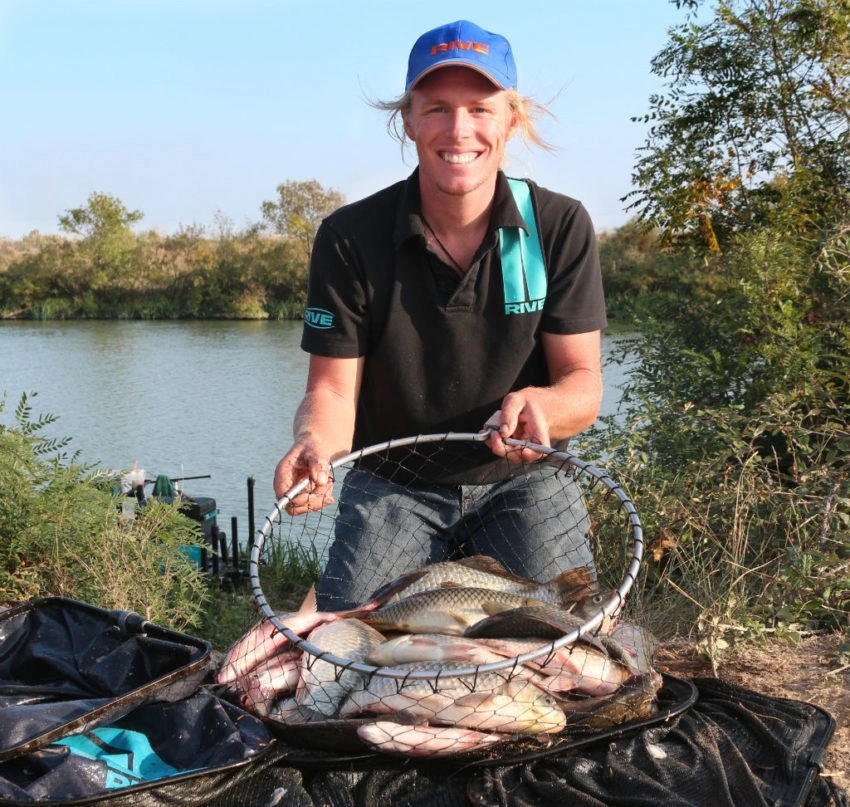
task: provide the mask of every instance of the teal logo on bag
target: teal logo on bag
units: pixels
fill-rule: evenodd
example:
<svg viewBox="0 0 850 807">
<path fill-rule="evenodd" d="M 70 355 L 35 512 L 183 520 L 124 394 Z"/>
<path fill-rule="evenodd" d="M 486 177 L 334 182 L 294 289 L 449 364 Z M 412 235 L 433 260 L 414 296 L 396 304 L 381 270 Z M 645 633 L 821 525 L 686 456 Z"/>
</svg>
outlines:
<svg viewBox="0 0 850 807">
<path fill-rule="evenodd" d="M 309 308 L 305 311 L 304 320 L 305 324 L 313 328 L 324 330 L 334 328 L 334 314 L 324 309 L 318 308 Z"/>
<path fill-rule="evenodd" d="M 528 184 L 520 180 L 507 179 L 521 215 L 529 229 L 528 234 L 521 228 L 509 227 L 501 228 L 499 232 L 503 283 L 506 315 L 512 315 L 538 312 L 543 310 L 547 291 L 547 276 Z"/>
</svg>

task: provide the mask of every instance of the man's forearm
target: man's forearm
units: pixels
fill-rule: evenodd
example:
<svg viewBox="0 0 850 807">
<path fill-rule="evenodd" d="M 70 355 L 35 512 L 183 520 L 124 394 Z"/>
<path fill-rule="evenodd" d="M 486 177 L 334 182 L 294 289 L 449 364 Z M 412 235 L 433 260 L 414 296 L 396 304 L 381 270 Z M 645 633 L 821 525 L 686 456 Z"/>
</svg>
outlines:
<svg viewBox="0 0 850 807">
<path fill-rule="evenodd" d="M 568 374 L 548 389 L 552 397 L 547 408 L 550 413 L 550 437 L 555 440 L 570 438 L 593 425 L 598 415 L 601 404 L 603 392 L 601 374 L 589 369 L 579 369 Z"/>
<path fill-rule="evenodd" d="M 307 442 L 323 447 L 331 460 L 351 451 L 354 428 L 354 406 L 332 391 L 321 389 L 307 391 L 296 412 L 293 423 L 293 432 L 296 443 Z"/>
</svg>

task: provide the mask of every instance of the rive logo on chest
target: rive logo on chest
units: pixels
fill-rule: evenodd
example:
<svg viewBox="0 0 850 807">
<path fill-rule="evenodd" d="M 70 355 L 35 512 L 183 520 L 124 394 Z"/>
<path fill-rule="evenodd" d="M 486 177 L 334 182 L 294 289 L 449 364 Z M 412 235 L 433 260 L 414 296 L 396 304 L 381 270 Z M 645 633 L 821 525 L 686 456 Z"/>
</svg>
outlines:
<svg viewBox="0 0 850 807">
<path fill-rule="evenodd" d="M 506 316 L 533 313 L 543 311 L 547 292 L 547 276 L 545 263 L 539 238 L 533 206 L 528 185 L 521 180 L 507 179 L 521 215 L 528 226 L 529 232 L 517 227 L 503 227 L 499 232 L 505 307 Z"/>
<path fill-rule="evenodd" d="M 544 309 L 545 297 L 544 299 L 507 303 L 505 305 L 505 314 L 508 315 L 540 312 Z"/>
<path fill-rule="evenodd" d="M 304 320 L 305 324 L 313 328 L 321 330 L 327 330 L 334 327 L 334 313 L 320 308 L 309 308 L 305 311 Z"/>
</svg>

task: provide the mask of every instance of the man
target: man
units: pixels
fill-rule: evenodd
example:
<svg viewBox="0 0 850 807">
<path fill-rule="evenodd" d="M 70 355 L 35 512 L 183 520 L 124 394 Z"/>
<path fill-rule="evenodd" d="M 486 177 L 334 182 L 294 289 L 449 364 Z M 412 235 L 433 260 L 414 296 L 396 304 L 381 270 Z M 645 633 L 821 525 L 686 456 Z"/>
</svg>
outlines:
<svg viewBox="0 0 850 807">
<path fill-rule="evenodd" d="M 540 143 L 530 119 L 537 106 L 516 91 L 516 65 L 507 39 L 460 20 L 422 34 L 410 53 L 405 94 L 385 106 L 416 148 L 419 166 L 407 180 L 333 213 L 320 226 L 312 256 L 307 311 L 322 311 L 322 318 L 307 317 L 301 346 L 311 354 L 306 393 L 294 420 L 295 443 L 276 467 L 274 486 L 278 499 L 306 475 L 309 484 L 285 506 L 293 516 L 321 507 L 330 497 L 329 463 L 352 450 L 395 438 L 419 434 L 491 430 L 485 451 L 456 452 L 452 466 L 436 475 L 400 481 L 368 463 L 346 476 L 330 558 L 318 590 L 320 607 L 341 607 L 361 602 L 382 583 L 412 568 L 460 554 L 491 554 L 514 573 L 543 579 L 575 566 L 594 564 L 586 539 L 588 520 L 576 481 L 541 461 L 539 451 L 506 443 L 510 439 L 559 448 L 596 420 L 602 396 L 600 334 L 607 323 L 594 232 L 586 212 L 579 202 L 525 182 L 512 186 L 501 171 L 506 145 L 516 134 Z M 526 252 L 508 246 L 510 237 L 524 241 Z"/>
</svg>

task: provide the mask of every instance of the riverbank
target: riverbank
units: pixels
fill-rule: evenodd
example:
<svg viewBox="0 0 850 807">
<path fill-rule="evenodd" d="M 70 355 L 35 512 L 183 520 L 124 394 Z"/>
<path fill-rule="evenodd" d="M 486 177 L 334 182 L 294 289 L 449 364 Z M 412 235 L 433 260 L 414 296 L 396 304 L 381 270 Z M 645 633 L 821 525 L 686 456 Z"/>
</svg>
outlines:
<svg viewBox="0 0 850 807">
<path fill-rule="evenodd" d="M 822 774 L 844 790 L 850 790 L 850 648 L 846 647 L 847 638 L 841 633 L 809 634 L 796 643 L 789 640 L 768 639 L 761 643 L 746 642 L 734 647 L 722 660 L 716 670 L 705 660 L 699 657 L 692 642 L 682 638 L 669 641 L 661 646 L 656 661 L 657 668 L 663 672 L 688 678 L 715 677 L 769 696 L 810 703 L 830 713 L 837 725 L 829 746 Z"/>
</svg>

